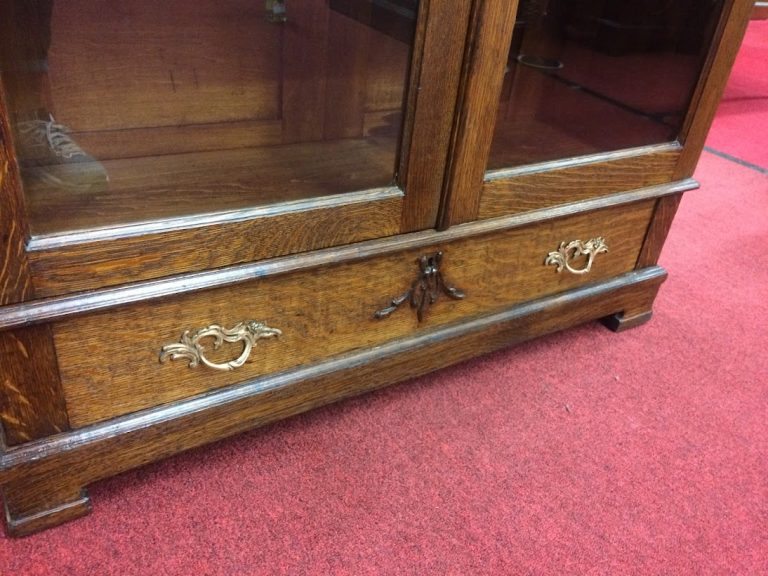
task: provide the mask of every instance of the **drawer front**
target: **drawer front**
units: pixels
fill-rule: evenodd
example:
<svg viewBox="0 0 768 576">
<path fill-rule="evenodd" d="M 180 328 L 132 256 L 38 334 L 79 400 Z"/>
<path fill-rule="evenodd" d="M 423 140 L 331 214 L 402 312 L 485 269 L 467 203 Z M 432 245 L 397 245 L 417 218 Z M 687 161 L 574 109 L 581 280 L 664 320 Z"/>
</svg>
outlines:
<svg viewBox="0 0 768 576">
<path fill-rule="evenodd" d="M 314 363 L 334 355 L 404 337 L 444 324 L 499 310 L 521 302 L 615 276 L 634 269 L 655 202 L 651 200 L 584 214 L 370 259 L 328 266 L 96 313 L 56 323 L 54 329 L 59 365 L 71 423 L 74 428 L 293 367 Z M 424 295 L 417 279 L 424 277 L 426 286 L 440 293 L 436 302 L 422 305 L 422 322 L 407 300 L 399 306 L 390 306 L 392 300 L 414 287 L 416 301 Z M 440 260 L 417 262 L 422 256 L 443 252 Z M 212 344 L 218 336 L 223 342 L 217 351 Z M 242 323 L 250 321 L 261 323 L 261 327 Z M 204 346 L 202 354 L 194 345 Z"/>
</svg>

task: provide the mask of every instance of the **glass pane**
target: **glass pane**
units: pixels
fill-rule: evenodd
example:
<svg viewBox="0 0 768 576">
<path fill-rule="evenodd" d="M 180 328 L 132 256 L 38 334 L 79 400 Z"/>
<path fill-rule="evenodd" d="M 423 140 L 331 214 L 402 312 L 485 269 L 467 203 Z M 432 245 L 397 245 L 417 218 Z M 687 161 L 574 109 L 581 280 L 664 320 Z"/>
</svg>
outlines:
<svg viewBox="0 0 768 576">
<path fill-rule="evenodd" d="M 403 102 L 418 0 L 66 0 L 0 0 L 0 66 L 33 233 L 46 234 L 250 207 L 391 185 L 401 129 Z"/>
<path fill-rule="evenodd" d="M 521 0 L 511 47 L 489 165 L 490 170 L 676 140 L 722 8 L 723 0 Z"/>
</svg>

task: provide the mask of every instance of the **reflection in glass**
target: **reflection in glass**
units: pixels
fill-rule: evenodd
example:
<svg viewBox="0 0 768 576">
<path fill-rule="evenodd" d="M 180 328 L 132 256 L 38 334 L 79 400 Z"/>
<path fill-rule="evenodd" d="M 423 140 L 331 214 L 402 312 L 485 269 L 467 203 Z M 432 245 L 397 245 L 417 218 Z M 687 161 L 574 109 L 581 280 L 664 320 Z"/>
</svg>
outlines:
<svg viewBox="0 0 768 576">
<path fill-rule="evenodd" d="M 418 0 L 389 0 L 384 3 L 359 0 L 83 0 L 0 0 L 0 69 L 33 232 L 44 234 L 255 206 L 391 185 L 401 126 L 404 93 Z"/>
<path fill-rule="evenodd" d="M 724 0 L 521 0 L 511 47 L 489 165 L 490 170 L 675 140 L 680 130 Z"/>
</svg>

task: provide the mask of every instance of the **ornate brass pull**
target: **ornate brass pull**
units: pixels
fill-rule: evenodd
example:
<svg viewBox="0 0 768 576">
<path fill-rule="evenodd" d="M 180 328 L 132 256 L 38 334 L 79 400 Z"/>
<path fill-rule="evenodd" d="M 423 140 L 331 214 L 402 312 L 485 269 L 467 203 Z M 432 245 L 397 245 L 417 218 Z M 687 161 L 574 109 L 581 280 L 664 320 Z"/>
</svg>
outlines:
<svg viewBox="0 0 768 576">
<path fill-rule="evenodd" d="M 418 321 L 423 321 L 424 316 L 430 305 L 436 302 L 441 292 L 454 299 L 462 299 L 466 297 L 464 292 L 447 284 L 439 268 L 443 255 L 442 251 L 429 256 L 421 256 L 417 261 L 420 270 L 417 278 L 413 282 L 408 290 L 399 296 L 392 299 L 390 305 L 375 312 L 374 317 L 379 319 L 389 316 L 404 302 L 409 301 L 411 308 L 416 309 Z"/>
<path fill-rule="evenodd" d="M 246 321 L 237 324 L 229 330 L 218 325 L 213 325 L 199 330 L 192 335 L 188 329 L 182 334 L 180 342 L 166 345 L 161 350 L 159 359 L 161 363 L 167 360 L 189 359 L 189 368 L 195 368 L 201 363 L 210 368 L 225 371 L 233 370 L 245 364 L 257 340 L 282 334 L 280 330 L 269 327 L 262 323 L 254 321 Z M 222 364 L 212 362 L 204 356 L 205 349 L 200 341 L 206 338 L 213 338 L 213 349 L 219 349 L 224 342 L 231 343 L 243 342 L 243 350 L 239 357 L 234 360 Z"/>
<path fill-rule="evenodd" d="M 554 265 L 558 268 L 556 270 L 559 274 L 565 269 L 574 274 L 581 275 L 589 273 L 592 267 L 595 257 L 601 253 L 608 252 L 608 248 L 603 237 L 598 237 L 584 242 L 576 240 L 569 243 L 561 242 L 558 251 L 550 252 L 545 261 L 545 265 Z M 574 261 L 583 256 L 587 256 L 586 266 L 580 269 L 573 268 L 571 265 Z"/>
</svg>

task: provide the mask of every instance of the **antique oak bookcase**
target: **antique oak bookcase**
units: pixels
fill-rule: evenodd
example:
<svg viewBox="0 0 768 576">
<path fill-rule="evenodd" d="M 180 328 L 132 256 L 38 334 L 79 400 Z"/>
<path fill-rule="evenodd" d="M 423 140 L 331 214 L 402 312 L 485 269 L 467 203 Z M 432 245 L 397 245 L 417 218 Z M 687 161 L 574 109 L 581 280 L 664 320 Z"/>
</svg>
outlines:
<svg viewBox="0 0 768 576">
<path fill-rule="evenodd" d="M 691 177 L 754 3 L 750 0 L 317 0 L 67 0 L 0 0 L 0 255 L 0 480 L 8 534 L 25 535 L 89 513 L 87 484 L 186 449 L 546 333 L 599 318 L 616 331 L 646 322 L 666 273 L 656 262 L 683 192 L 697 187 Z"/>
</svg>

